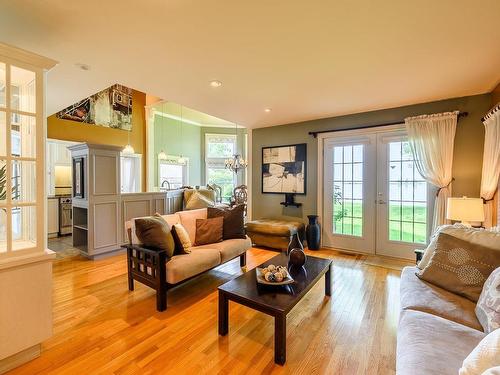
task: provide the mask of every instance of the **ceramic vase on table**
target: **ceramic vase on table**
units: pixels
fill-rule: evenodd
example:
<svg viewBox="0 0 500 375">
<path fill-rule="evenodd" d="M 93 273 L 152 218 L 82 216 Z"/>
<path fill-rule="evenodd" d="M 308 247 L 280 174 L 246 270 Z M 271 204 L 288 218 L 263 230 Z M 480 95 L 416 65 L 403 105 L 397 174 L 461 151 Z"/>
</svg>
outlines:
<svg viewBox="0 0 500 375">
<path fill-rule="evenodd" d="M 319 250 L 320 246 L 321 235 L 320 228 L 318 221 L 318 215 L 308 215 L 309 222 L 306 228 L 306 235 L 307 245 L 309 250 Z"/>
<path fill-rule="evenodd" d="M 288 256 L 288 263 L 290 267 L 301 267 L 305 264 L 306 260 L 306 255 L 305 255 L 303 246 L 297 232 L 292 237 L 292 238 L 288 246 L 287 254 Z"/>
<path fill-rule="evenodd" d="M 295 248 L 298 248 L 303 250 L 304 248 L 299 236 L 298 233 L 295 233 L 292 237 L 288 245 L 286 254 L 289 255 L 291 250 Z"/>
</svg>

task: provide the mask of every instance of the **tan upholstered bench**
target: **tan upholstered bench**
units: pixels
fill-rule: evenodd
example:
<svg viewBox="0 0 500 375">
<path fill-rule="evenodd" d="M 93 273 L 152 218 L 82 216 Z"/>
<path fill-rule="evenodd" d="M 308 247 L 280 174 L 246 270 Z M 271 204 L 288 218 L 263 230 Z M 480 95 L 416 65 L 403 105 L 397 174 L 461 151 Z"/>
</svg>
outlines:
<svg viewBox="0 0 500 375">
<path fill-rule="evenodd" d="M 289 243 L 292 237 L 295 233 L 298 233 L 302 243 L 304 240 L 305 227 L 303 222 L 284 219 L 266 218 L 250 221 L 246 225 L 247 234 L 251 239 L 253 244 L 259 246 L 263 246 L 286 251 Z"/>
</svg>

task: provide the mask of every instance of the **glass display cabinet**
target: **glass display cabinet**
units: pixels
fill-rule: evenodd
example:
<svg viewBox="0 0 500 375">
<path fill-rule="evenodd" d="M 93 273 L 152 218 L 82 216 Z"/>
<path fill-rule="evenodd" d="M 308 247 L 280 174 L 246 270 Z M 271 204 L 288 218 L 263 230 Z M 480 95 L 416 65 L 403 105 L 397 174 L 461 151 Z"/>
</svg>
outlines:
<svg viewBox="0 0 500 375">
<path fill-rule="evenodd" d="M 45 250 L 44 220 L 36 220 L 44 217 L 44 159 L 43 78 L 43 68 L 0 55 L 0 259 L 25 253 Z"/>
</svg>

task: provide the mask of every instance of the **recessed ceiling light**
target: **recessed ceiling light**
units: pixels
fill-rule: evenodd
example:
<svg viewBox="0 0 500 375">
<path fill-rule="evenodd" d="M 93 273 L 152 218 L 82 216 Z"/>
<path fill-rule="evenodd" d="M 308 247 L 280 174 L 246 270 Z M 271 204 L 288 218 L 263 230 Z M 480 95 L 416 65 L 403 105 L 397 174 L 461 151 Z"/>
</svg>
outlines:
<svg viewBox="0 0 500 375">
<path fill-rule="evenodd" d="M 270 108 L 266 108 L 263 110 L 267 113 L 271 112 L 273 110 Z"/>
<path fill-rule="evenodd" d="M 213 80 L 211 81 L 210 82 L 210 86 L 212 87 L 216 87 L 214 88 L 222 86 L 222 82 L 217 80 Z"/>
<path fill-rule="evenodd" d="M 75 66 L 82 70 L 87 71 L 88 71 L 92 68 L 87 64 L 79 63 L 76 63 Z"/>
</svg>

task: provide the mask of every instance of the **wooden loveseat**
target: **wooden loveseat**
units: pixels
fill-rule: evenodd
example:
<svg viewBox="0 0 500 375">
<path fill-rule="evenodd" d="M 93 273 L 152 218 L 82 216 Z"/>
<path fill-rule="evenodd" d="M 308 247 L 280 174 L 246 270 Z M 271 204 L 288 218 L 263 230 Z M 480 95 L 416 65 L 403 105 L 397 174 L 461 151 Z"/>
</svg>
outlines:
<svg viewBox="0 0 500 375">
<path fill-rule="evenodd" d="M 167 291 L 172 288 L 209 270 L 238 257 L 240 258 L 240 267 L 246 267 L 246 252 L 251 246 L 250 238 L 240 239 L 231 239 L 216 243 L 199 246 L 192 246 L 190 254 L 175 255 L 170 258 L 167 257 L 166 252 L 142 247 L 135 233 L 135 218 L 125 223 L 129 239 L 129 244 L 123 247 L 127 248 L 128 282 L 129 290 L 134 290 L 134 280 L 142 283 L 156 290 L 157 310 L 164 311 L 167 307 Z M 162 216 L 170 226 L 180 223 L 188 232 L 191 242 L 195 244 L 196 224 L 196 219 L 207 219 L 207 208 L 194 210 L 184 211 Z"/>
</svg>

